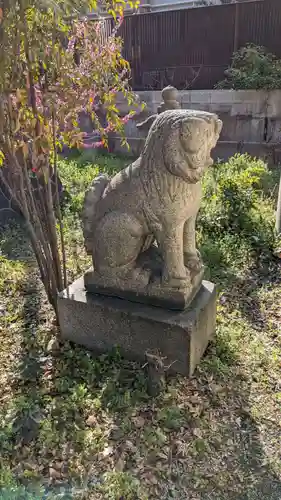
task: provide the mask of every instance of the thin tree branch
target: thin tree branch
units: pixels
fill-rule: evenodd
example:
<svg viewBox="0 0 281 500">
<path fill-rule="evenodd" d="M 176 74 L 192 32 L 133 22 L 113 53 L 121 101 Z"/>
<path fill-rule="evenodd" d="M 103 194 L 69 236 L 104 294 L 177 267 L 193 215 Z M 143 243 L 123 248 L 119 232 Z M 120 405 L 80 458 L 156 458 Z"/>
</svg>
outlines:
<svg viewBox="0 0 281 500">
<path fill-rule="evenodd" d="M 55 188 L 55 198 L 57 214 L 59 225 L 60 236 L 62 256 L 63 274 L 63 285 L 66 289 L 68 284 L 67 281 L 66 256 L 64 236 L 64 230 L 61 209 L 60 205 L 59 192 L 58 181 L 57 158 L 56 133 L 55 118 L 54 109 L 52 115 L 52 127 L 53 139 L 54 161 L 54 166 Z"/>
</svg>

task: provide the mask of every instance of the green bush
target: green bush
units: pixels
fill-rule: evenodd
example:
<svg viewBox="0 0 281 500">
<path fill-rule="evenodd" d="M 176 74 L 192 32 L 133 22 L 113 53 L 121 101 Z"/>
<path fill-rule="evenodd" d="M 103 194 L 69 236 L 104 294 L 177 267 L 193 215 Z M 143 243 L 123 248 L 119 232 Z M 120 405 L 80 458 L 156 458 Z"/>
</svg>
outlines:
<svg viewBox="0 0 281 500">
<path fill-rule="evenodd" d="M 94 158 L 88 154 L 88 155 L 83 154 L 69 160 L 59 159 L 59 174 L 63 184 L 66 193 L 64 206 L 75 214 L 80 214 L 82 209 L 85 192 L 89 187 L 94 178 L 101 173 L 105 173 L 112 175 L 126 166 L 126 160 L 114 156 L 100 155 Z"/>
<path fill-rule="evenodd" d="M 246 46 L 241 48 L 239 51 L 234 53 L 231 66 L 225 71 L 226 78 L 217 84 L 216 88 L 220 89 L 225 88 L 238 90 L 241 89 L 281 89 L 281 61 L 272 54 L 267 52 L 265 48 L 251 44 L 247 44 Z"/>
<path fill-rule="evenodd" d="M 44 489 L 37 493 L 34 493 L 29 491 L 23 486 L 18 485 L 15 485 L 8 487 L 0 490 L 0 500 L 41 500 L 44 496 Z"/>
<path fill-rule="evenodd" d="M 198 220 L 198 224 L 201 244 L 206 247 L 207 243 L 209 257 L 218 265 L 223 259 L 230 263 L 233 259 L 237 262 L 243 262 L 246 254 L 250 255 L 254 251 L 260 254 L 270 252 L 274 245 L 275 240 L 274 231 L 274 213 L 272 200 L 265 195 L 265 188 L 269 183 L 271 175 L 264 161 L 245 155 L 234 155 L 227 163 L 219 163 L 209 170 L 204 178 L 203 187 L 204 196 Z"/>
</svg>

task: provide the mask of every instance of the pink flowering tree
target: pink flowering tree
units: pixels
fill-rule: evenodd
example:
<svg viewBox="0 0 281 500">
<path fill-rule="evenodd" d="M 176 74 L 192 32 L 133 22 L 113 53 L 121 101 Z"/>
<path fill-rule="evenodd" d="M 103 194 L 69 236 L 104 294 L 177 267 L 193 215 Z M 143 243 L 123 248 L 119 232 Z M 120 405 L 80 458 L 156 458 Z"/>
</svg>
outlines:
<svg viewBox="0 0 281 500">
<path fill-rule="evenodd" d="M 89 113 L 101 139 L 94 146 L 107 146 L 107 133 L 115 130 L 122 136 L 124 124 L 132 115 L 134 111 L 121 119 L 116 104 L 116 95 L 121 92 L 130 105 L 134 106 L 135 98 L 129 87 L 129 65 L 121 55 L 122 41 L 116 34 L 123 18 L 122 3 L 118 2 L 107 6 L 113 15 L 115 25 L 110 35 L 105 33 L 103 21 L 94 22 L 79 18 L 67 22 L 66 1 L 60 4 L 44 5 L 38 0 L 6 0 L 0 10 L 0 67 L 0 184 L 16 209 L 22 214 L 37 261 L 41 277 L 49 300 L 56 312 L 57 293 L 67 286 L 67 279 L 63 224 L 59 200 L 59 184 L 57 155 L 63 145 L 80 148 L 84 146 L 84 134 L 79 127 L 79 113 Z M 105 110 L 107 126 L 103 127 L 99 120 L 97 112 L 100 106 Z M 71 12 L 78 12 L 87 7 L 78 0 L 78 5 L 71 1 Z"/>
</svg>

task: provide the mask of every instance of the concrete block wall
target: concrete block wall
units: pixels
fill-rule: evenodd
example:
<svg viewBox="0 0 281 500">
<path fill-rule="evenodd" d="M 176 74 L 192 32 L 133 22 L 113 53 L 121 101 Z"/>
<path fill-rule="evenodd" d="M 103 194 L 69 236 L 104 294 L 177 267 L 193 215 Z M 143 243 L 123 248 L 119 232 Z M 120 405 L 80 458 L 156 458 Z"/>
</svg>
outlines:
<svg viewBox="0 0 281 500">
<path fill-rule="evenodd" d="M 179 99 L 183 109 L 193 109 L 204 110 L 217 113 L 222 120 L 224 125 L 217 151 L 222 153 L 222 158 L 226 158 L 238 151 L 244 151 L 261 156 L 267 155 L 273 149 L 281 149 L 281 90 L 271 91 L 252 91 L 212 90 L 200 91 L 192 90 L 179 92 Z M 156 112 L 161 100 L 161 91 L 144 91 L 138 93 L 140 100 L 146 102 L 147 106 L 145 111 L 126 124 L 126 134 L 133 155 L 140 154 L 145 136 L 136 129 L 136 123 Z M 118 106 L 122 114 L 126 114 L 128 110 L 123 98 L 118 101 Z M 116 152 L 121 150 L 116 137 Z"/>
</svg>

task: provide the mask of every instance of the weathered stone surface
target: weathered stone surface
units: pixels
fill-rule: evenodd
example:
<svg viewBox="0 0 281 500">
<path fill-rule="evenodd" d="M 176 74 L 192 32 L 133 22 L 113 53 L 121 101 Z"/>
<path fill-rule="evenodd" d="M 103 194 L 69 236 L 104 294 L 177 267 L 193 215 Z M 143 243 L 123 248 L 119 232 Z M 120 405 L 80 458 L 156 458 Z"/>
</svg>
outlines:
<svg viewBox="0 0 281 500">
<path fill-rule="evenodd" d="M 161 113 L 168 110 L 178 109 L 182 108 L 179 102 L 179 95 L 178 91 L 175 87 L 171 86 L 166 86 L 162 91 L 162 96 L 163 100 L 160 105 L 158 109 L 158 113 Z"/>
<path fill-rule="evenodd" d="M 147 353 L 156 352 L 165 358 L 165 366 L 170 366 L 170 371 L 184 375 L 191 376 L 200 360 L 215 329 L 216 305 L 216 296 L 215 287 L 212 283 L 204 281 L 199 291 L 188 308 L 184 311 L 173 311 L 119 299 L 86 293 L 82 277 L 59 295 L 58 308 L 62 337 L 84 346 L 97 353 L 107 352 L 115 346 L 119 347 L 122 354 L 129 359 L 145 362 Z"/>
<path fill-rule="evenodd" d="M 189 288 L 175 288 L 161 284 L 161 269 L 163 264 L 159 250 L 154 245 L 148 250 L 140 254 L 137 260 L 137 268 L 144 269 L 151 269 L 155 278 L 145 290 L 136 283 L 135 288 L 132 284 L 129 290 L 119 288 L 115 286 L 112 287 L 108 286 L 107 280 L 101 276 L 97 276 L 93 270 L 86 272 L 84 278 L 84 285 L 87 291 L 95 294 L 100 293 L 107 296 L 123 298 L 135 302 L 140 302 L 161 307 L 168 308 L 174 310 L 182 310 L 187 307 L 199 289 L 201 284 L 204 273 L 204 268 L 199 272 L 196 271 L 191 274 L 191 282 L 192 286 L 190 292 Z"/>
<path fill-rule="evenodd" d="M 159 114 L 165 112 L 163 111 L 180 109 L 181 106 L 178 100 L 178 91 L 175 87 L 167 86 L 162 90 L 161 94 L 163 100 L 157 108 L 157 113 Z M 138 130 L 147 132 L 158 115 L 154 114 L 149 116 L 146 120 L 136 125 Z"/>
<path fill-rule="evenodd" d="M 95 179 L 85 198 L 83 221 L 86 250 L 93 256 L 94 273 L 86 278 L 86 286 L 92 291 L 103 293 L 108 290 L 120 297 L 120 292 L 131 292 L 139 301 L 159 305 L 159 299 L 180 303 L 183 310 L 194 295 L 202 276 L 202 263 L 195 241 L 195 223 L 201 200 L 201 186 L 200 181 L 206 169 L 213 163 L 210 154 L 216 144 L 223 124 L 216 115 L 205 112 L 186 110 L 175 110 L 162 112 L 156 119 L 150 130 L 141 156 L 131 165 L 117 174 L 111 179 L 104 175 Z M 161 267 L 155 272 L 155 258 L 142 259 L 143 253 L 151 248 L 156 241 L 161 258 Z"/>
</svg>

